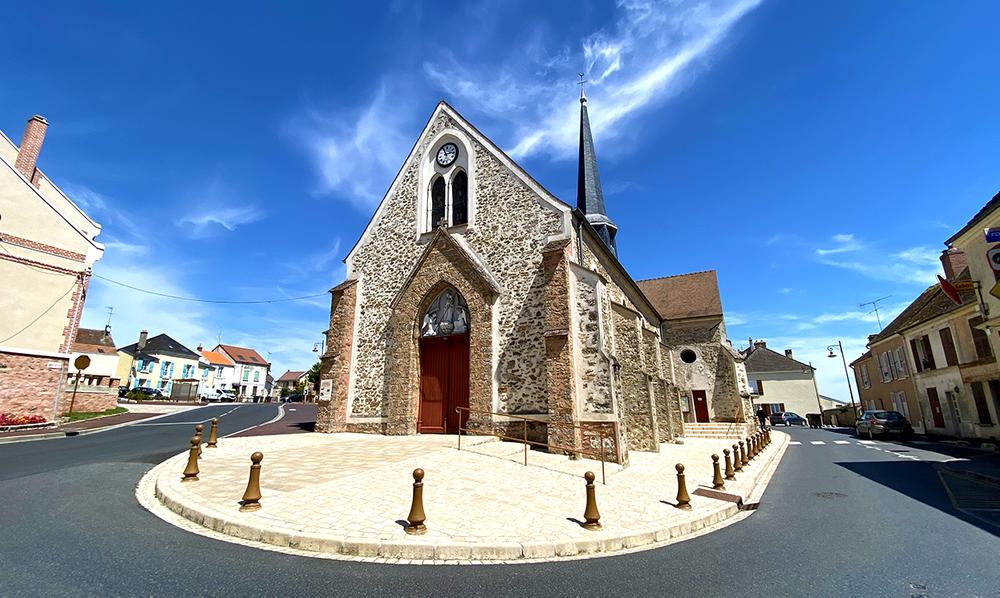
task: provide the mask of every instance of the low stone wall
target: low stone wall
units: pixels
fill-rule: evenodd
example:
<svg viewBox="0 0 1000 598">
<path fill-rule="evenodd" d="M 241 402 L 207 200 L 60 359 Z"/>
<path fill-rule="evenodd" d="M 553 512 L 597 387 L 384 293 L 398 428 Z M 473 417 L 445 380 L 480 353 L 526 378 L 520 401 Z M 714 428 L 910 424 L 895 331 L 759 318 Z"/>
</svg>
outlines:
<svg viewBox="0 0 1000 598">
<path fill-rule="evenodd" d="M 51 421 L 54 417 L 54 407 L 60 397 L 62 372 L 68 368 L 68 358 L 48 357 L 5 352 L 0 352 L 0 412 L 15 415 L 35 415 L 44 417 Z"/>
<path fill-rule="evenodd" d="M 71 405 L 74 412 L 100 412 L 117 407 L 117 388 L 105 386 L 79 386 L 74 399 L 72 383 L 63 386 L 63 394 L 60 403 L 60 415 L 65 415 L 69 413 Z"/>
</svg>

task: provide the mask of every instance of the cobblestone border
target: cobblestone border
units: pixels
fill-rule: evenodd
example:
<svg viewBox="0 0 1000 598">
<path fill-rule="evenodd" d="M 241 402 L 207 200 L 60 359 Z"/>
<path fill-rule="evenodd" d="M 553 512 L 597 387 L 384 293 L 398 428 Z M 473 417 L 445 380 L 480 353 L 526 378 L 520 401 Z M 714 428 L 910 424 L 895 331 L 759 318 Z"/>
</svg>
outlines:
<svg viewBox="0 0 1000 598">
<path fill-rule="evenodd" d="M 563 542 L 539 542 L 483 544 L 429 544 L 416 537 L 413 541 L 345 541 L 338 538 L 245 524 L 211 508 L 186 504 L 178 497 L 168 495 L 158 483 L 158 478 L 175 462 L 186 458 L 186 451 L 152 468 L 139 480 L 135 492 L 138 502 L 154 515 L 184 530 L 215 539 L 252 547 L 305 557 L 393 564 L 523 564 L 614 556 L 662 547 L 721 529 L 750 515 L 752 510 L 742 511 L 733 503 L 718 501 L 720 507 L 693 521 L 641 533 L 609 538 Z M 768 451 L 767 460 L 756 473 L 746 503 L 759 502 L 788 445 L 789 435 L 772 430 L 773 450 Z"/>
</svg>

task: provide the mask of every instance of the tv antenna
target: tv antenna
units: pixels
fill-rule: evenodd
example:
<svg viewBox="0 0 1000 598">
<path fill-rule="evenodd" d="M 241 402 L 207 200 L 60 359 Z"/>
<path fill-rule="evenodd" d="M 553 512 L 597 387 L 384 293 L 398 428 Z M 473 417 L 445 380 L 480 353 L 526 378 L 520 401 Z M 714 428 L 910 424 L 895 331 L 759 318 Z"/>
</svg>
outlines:
<svg viewBox="0 0 1000 598">
<path fill-rule="evenodd" d="M 883 328 L 881 324 L 880 318 L 878 310 L 878 303 L 884 301 L 892 296 L 886 296 L 870 301 L 859 304 L 859 308 L 864 308 L 867 306 L 872 306 L 873 310 L 867 313 L 874 313 L 879 327 L 879 331 L 881 332 Z"/>
</svg>

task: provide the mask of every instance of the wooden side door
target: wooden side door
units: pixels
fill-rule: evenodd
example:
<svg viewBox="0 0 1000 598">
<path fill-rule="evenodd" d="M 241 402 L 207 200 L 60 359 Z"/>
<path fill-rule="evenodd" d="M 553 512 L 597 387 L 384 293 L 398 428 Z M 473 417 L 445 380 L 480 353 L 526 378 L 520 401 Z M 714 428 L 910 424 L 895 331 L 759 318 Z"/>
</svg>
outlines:
<svg viewBox="0 0 1000 598">
<path fill-rule="evenodd" d="M 446 404 L 446 433 L 458 434 L 468 418 L 468 412 L 457 413 L 456 407 L 469 407 L 469 334 L 447 337 L 449 360 L 448 390 Z"/>
<path fill-rule="evenodd" d="M 702 390 L 693 390 L 692 395 L 694 403 L 695 418 L 697 423 L 708 423 L 710 419 L 707 403 L 706 391 Z"/>
<path fill-rule="evenodd" d="M 929 404 L 930 404 L 934 427 L 939 428 L 945 428 L 945 423 L 937 390 L 933 387 L 929 387 L 927 390 Z"/>
<path fill-rule="evenodd" d="M 432 337 L 420 338 L 420 400 L 417 429 L 419 433 L 444 433 L 446 422 L 446 408 L 447 386 L 449 370 L 449 348 L 442 338 Z"/>
</svg>

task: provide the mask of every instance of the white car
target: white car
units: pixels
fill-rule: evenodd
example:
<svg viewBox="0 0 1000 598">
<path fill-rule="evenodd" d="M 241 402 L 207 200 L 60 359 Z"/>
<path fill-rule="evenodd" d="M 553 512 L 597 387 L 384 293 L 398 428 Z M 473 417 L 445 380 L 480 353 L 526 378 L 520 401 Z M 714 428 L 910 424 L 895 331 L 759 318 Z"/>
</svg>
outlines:
<svg viewBox="0 0 1000 598">
<path fill-rule="evenodd" d="M 236 399 L 233 394 L 224 390 L 219 389 L 214 391 L 210 390 L 199 393 L 199 397 L 202 401 L 211 402 L 232 402 Z"/>
</svg>

